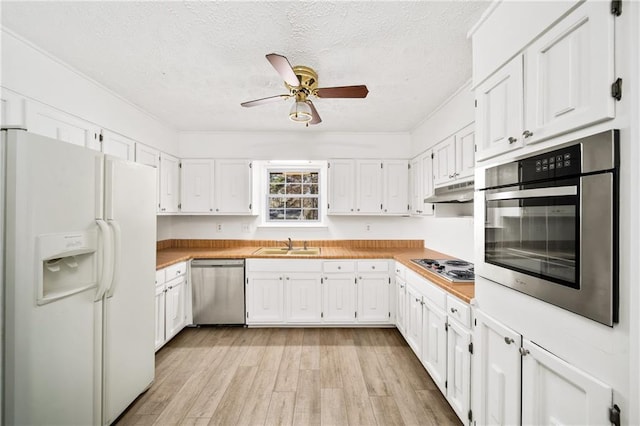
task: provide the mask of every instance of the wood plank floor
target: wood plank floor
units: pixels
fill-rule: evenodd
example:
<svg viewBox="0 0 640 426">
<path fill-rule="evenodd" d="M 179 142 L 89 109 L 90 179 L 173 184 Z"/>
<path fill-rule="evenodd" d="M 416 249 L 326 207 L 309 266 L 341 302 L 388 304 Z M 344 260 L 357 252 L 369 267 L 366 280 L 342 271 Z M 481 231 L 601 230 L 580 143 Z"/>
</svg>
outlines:
<svg viewBox="0 0 640 426">
<path fill-rule="evenodd" d="M 118 425 L 206 425 L 460 425 L 459 420 L 409 347 L 396 329 L 345 329 L 341 328 L 309 329 L 203 328 L 186 328 L 156 354 L 156 378 L 151 388 L 137 399 L 118 421 Z"/>
</svg>

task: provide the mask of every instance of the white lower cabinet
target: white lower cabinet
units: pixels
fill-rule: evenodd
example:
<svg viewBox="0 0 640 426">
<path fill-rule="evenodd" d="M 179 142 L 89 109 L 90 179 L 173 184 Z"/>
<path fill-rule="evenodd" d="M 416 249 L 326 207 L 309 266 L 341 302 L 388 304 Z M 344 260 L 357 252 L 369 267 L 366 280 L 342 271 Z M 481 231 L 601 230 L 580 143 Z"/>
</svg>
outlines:
<svg viewBox="0 0 640 426">
<path fill-rule="evenodd" d="M 395 278 L 396 296 L 395 294 L 396 312 L 396 326 L 406 340 L 406 302 L 407 298 L 406 293 L 406 267 L 397 262 L 396 263 Z"/>
<path fill-rule="evenodd" d="M 434 382 L 443 394 L 446 395 L 447 370 L 447 317 L 443 310 L 427 299 L 422 306 L 422 346 L 420 359 L 432 378 Z"/>
<path fill-rule="evenodd" d="M 610 425 L 610 411 L 613 406 L 613 391 L 611 387 L 558 357 L 480 311 L 476 309 L 473 336 L 475 344 L 473 360 L 473 417 L 476 424 L 497 424 L 501 425 L 520 424 L 553 424 Z"/>
<path fill-rule="evenodd" d="M 188 312 L 190 312 L 187 305 L 190 301 L 189 294 L 187 276 L 187 262 L 183 262 L 156 271 L 156 291 L 155 300 L 156 304 L 155 339 L 155 349 L 157 350 L 177 334 L 190 322 Z"/>
<path fill-rule="evenodd" d="M 391 287 L 388 269 L 389 260 L 375 261 L 338 260 L 332 261 L 297 259 L 276 260 L 270 259 L 247 259 L 246 266 L 247 270 L 246 315 L 248 325 L 319 325 L 374 324 L 385 325 L 391 322 L 390 298 Z"/>
<path fill-rule="evenodd" d="M 289 323 L 318 323 L 321 319 L 321 279 L 319 274 L 315 273 L 287 273 L 284 278 L 286 293 L 285 299 L 286 313 L 286 321 Z"/>
<path fill-rule="evenodd" d="M 422 295 L 413 284 L 408 284 L 406 291 L 406 299 L 405 306 L 406 310 L 405 327 L 405 334 L 407 342 L 417 356 L 421 359 L 422 347 L 422 318 L 423 314 L 422 301 Z"/>
<path fill-rule="evenodd" d="M 358 304 L 357 317 L 359 323 L 384 323 L 389 321 L 391 317 L 390 304 L 390 295 L 391 281 L 388 269 L 388 261 L 357 261 L 357 273 L 358 271 L 357 284 L 358 288 L 357 293 Z"/>
<path fill-rule="evenodd" d="M 469 418 L 470 403 L 471 363 L 471 333 L 468 327 L 464 327 L 456 321 L 449 319 L 447 329 L 447 369 L 446 396 L 448 401 L 460 419 Z"/>
</svg>

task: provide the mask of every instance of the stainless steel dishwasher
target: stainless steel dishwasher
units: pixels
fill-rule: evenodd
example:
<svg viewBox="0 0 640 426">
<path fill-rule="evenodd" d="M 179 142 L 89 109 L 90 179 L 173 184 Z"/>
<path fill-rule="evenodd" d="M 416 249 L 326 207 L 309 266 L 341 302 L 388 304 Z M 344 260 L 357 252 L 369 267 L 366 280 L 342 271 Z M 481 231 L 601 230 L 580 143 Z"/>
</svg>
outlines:
<svg viewBox="0 0 640 426">
<path fill-rule="evenodd" d="M 236 325 L 245 324 L 245 298 L 244 275 L 244 259 L 202 259 L 200 260 L 192 260 L 191 265 L 193 320 L 195 325 Z"/>
</svg>

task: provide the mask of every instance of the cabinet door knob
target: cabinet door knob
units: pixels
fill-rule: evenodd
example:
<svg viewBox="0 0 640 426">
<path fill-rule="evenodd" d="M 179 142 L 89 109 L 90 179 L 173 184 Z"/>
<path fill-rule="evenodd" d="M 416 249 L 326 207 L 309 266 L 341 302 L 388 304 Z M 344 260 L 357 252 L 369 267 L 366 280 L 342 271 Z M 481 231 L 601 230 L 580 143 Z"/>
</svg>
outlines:
<svg viewBox="0 0 640 426">
<path fill-rule="evenodd" d="M 341 270 L 341 266 L 338 266 L 337 269 L 340 270 Z"/>
<path fill-rule="evenodd" d="M 349 210 L 353 212 L 355 210 L 352 208 Z"/>
<path fill-rule="evenodd" d="M 415 298 L 416 303 L 417 302 L 421 302 L 422 301 L 418 298 Z"/>
<path fill-rule="evenodd" d="M 531 131 L 527 130 L 525 130 L 522 135 L 525 139 L 530 137 L 534 135 L 533 134 Z"/>
<path fill-rule="evenodd" d="M 450 308 L 451 313 L 456 313 L 458 310 L 457 309 L 452 307 L 453 308 Z"/>
<path fill-rule="evenodd" d="M 216 208 L 216 212 L 220 211 L 219 210 L 219 208 Z"/>
<path fill-rule="evenodd" d="M 520 347 L 519 350 L 520 353 L 523 357 L 529 354 L 530 352 L 530 351 L 522 347 Z"/>
<path fill-rule="evenodd" d="M 289 280 L 290 278 L 291 277 L 286 277 L 286 280 Z"/>
<path fill-rule="evenodd" d="M 513 144 L 513 143 L 517 142 L 517 138 L 514 137 L 510 137 L 508 138 L 509 144 Z"/>
<path fill-rule="evenodd" d="M 280 277 L 279 276 L 279 280 L 282 280 L 284 278 Z"/>
<path fill-rule="evenodd" d="M 373 269 L 375 269 L 375 266 L 370 267 Z"/>
<path fill-rule="evenodd" d="M 359 207 L 357 210 L 358 211 L 360 211 Z"/>
<path fill-rule="evenodd" d="M 211 208 L 208 210 L 213 211 L 213 209 Z"/>
<path fill-rule="evenodd" d="M 509 337 L 505 337 L 504 340 L 506 344 L 509 344 L 514 343 L 514 339 L 513 339 Z"/>
</svg>

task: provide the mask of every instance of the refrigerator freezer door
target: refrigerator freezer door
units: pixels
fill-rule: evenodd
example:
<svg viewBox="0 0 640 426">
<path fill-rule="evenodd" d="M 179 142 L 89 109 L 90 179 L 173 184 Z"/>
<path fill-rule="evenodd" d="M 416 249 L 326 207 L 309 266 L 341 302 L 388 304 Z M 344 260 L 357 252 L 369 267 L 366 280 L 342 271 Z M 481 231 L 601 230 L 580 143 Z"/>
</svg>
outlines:
<svg viewBox="0 0 640 426">
<path fill-rule="evenodd" d="M 110 424 L 124 411 L 131 402 L 150 385 L 154 377 L 155 329 L 155 257 L 156 227 L 155 170 L 145 166 L 113 158 L 107 156 L 105 163 L 105 219 L 113 231 L 115 269 L 112 282 L 105 295 L 104 339 L 104 413 L 103 424 Z"/>
<path fill-rule="evenodd" d="M 101 317 L 101 304 L 94 303 L 95 286 L 42 305 L 37 304 L 37 287 L 46 266 L 38 255 L 38 236 L 76 231 L 97 234 L 96 217 L 96 206 L 101 193 L 95 189 L 102 186 L 99 160 L 102 155 L 98 152 L 22 131 L 7 131 L 6 144 L 6 183 L 5 298 L 4 424 L 94 424 L 100 420 L 100 376 L 95 372 L 100 370 L 101 334 L 95 326 Z M 96 256 L 97 269 L 101 268 L 101 254 L 99 249 L 84 256 Z M 75 268 L 71 260 L 60 272 L 71 271 Z M 48 267 L 56 267 L 50 261 Z"/>
</svg>

